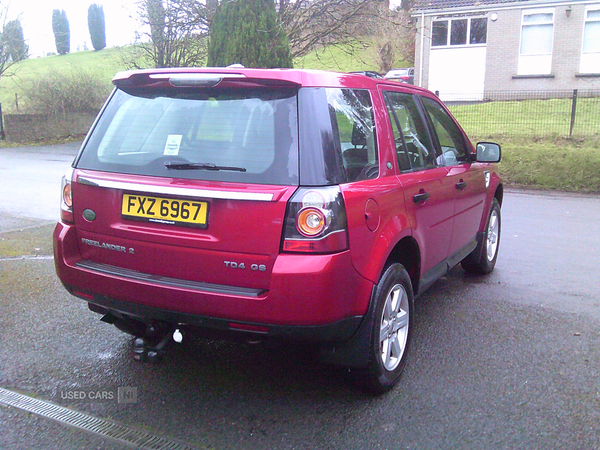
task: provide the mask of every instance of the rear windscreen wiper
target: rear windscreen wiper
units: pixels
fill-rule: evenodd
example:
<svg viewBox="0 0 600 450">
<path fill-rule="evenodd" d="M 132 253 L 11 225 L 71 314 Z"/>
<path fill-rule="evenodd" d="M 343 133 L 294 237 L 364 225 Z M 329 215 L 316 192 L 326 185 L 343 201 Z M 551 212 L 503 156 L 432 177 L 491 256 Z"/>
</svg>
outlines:
<svg viewBox="0 0 600 450">
<path fill-rule="evenodd" d="M 246 168 L 240 167 L 225 166 L 221 166 L 210 163 L 200 163 L 180 162 L 176 162 L 168 161 L 164 164 L 167 169 L 182 170 L 203 170 L 218 171 L 222 170 L 227 171 L 233 171 L 246 172 Z"/>
</svg>

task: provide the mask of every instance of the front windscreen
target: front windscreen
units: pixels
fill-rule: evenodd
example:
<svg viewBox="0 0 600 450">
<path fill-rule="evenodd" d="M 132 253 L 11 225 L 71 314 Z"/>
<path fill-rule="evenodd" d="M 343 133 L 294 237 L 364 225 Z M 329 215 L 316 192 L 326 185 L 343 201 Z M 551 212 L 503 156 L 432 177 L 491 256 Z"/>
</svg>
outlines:
<svg viewBox="0 0 600 450">
<path fill-rule="evenodd" d="M 117 89 L 102 114 L 76 164 L 77 168 L 141 175 L 261 184 L 298 185 L 298 150 L 297 91 L 292 89 L 267 88 L 211 89 L 169 89 L 161 90 L 140 88 L 124 90 Z"/>
</svg>

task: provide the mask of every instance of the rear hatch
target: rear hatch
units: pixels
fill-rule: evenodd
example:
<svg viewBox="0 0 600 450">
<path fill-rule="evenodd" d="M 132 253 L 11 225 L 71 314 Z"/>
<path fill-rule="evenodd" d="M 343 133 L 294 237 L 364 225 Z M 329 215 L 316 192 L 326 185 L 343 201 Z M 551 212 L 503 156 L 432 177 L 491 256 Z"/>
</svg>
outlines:
<svg viewBox="0 0 600 450">
<path fill-rule="evenodd" d="M 126 270 L 145 275 L 217 285 L 263 290 L 268 289 L 273 263 L 279 252 L 287 202 L 299 185 L 298 164 L 297 86 L 240 79 L 231 74 L 220 78 L 214 75 L 186 74 L 170 77 L 163 74 L 134 82 L 127 80 L 115 89 L 76 162 L 72 188 L 74 217 L 83 264 L 98 270 L 113 271 Z"/>
</svg>

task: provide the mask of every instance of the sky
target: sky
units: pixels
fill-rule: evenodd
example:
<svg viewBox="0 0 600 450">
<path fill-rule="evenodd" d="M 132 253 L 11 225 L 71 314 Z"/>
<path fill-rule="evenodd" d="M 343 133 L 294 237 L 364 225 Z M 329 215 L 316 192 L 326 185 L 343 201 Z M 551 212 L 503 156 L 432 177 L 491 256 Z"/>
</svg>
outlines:
<svg viewBox="0 0 600 450">
<path fill-rule="evenodd" d="M 8 6 L 8 21 L 20 17 L 24 33 L 31 57 L 43 56 L 56 50 L 52 28 L 52 10 L 57 9 L 65 10 L 69 22 L 71 34 L 71 52 L 92 48 L 87 19 L 87 13 L 89 6 L 93 3 L 102 4 L 105 16 L 107 47 L 127 45 L 134 42 L 136 30 L 141 33 L 141 27 L 137 20 L 135 0 L 9 0 L 0 0 L 0 4 L 4 7 Z"/>
</svg>

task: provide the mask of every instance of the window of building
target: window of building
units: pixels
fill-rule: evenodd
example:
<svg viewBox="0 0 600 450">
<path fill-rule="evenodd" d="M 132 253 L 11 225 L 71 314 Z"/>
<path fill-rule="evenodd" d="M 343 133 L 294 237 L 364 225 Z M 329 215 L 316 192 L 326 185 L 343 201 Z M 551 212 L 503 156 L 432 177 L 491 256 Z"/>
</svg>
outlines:
<svg viewBox="0 0 600 450">
<path fill-rule="evenodd" d="M 487 18 L 474 18 L 470 20 L 470 45 L 479 44 L 485 44 L 487 36 Z"/>
<path fill-rule="evenodd" d="M 521 41 L 518 68 L 518 75 L 547 74 L 551 74 L 553 39 L 554 17 L 554 9 L 545 9 L 543 10 L 527 10 L 523 12 L 522 20 Z"/>
<path fill-rule="evenodd" d="M 466 45 L 468 20 L 466 19 L 462 19 L 460 20 L 452 20 L 451 24 L 450 45 Z"/>
<path fill-rule="evenodd" d="M 581 73 L 600 73 L 600 8 L 595 6 L 596 9 L 587 9 L 585 14 L 584 25 L 584 32 L 580 70 Z"/>
<path fill-rule="evenodd" d="M 434 21 L 432 28 L 432 46 L 443 46 L 447 45 L 448 35 L 448 21 L 447 20 L 443 21 Z"/>
<path fill-rule="evenodd" d="M 438 20 L 434 20 L 432 24 L 432 47 L 448 46 L 469 45 L 485 44 L 487 36 L 487 18 L 453 18 L 455 19 Z"/>
</svg>

